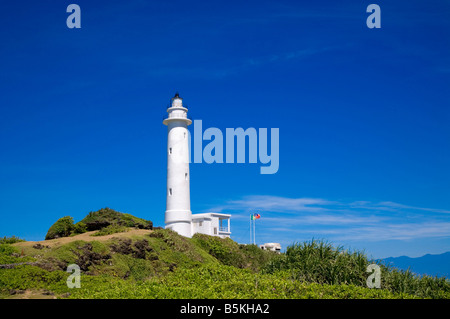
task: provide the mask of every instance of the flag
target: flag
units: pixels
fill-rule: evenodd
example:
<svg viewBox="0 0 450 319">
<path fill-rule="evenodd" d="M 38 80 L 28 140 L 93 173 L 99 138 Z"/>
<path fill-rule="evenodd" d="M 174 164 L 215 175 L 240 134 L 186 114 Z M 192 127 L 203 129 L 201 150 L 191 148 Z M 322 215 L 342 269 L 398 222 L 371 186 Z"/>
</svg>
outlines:
<svg viewBox="0 0 450 319">
<path fill-rule="evenodd" d="M 256 214 L 252 214 L 251 216 L 251 220 L 255 220 L 260 218 L 261 217 L 260 214 L 254 213 Z"/>
</svg>

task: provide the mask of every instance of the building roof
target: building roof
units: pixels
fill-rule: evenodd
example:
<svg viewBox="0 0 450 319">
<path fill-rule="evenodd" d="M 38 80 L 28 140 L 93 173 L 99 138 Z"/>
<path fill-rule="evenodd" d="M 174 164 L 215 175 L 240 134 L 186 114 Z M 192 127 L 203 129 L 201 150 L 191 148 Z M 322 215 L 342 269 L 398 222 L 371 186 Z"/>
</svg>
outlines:
<svg viewBox="0 0 450 319">
<path fill-rule="evenodd" d="M 229 214 L 216 213 L 210 212 L 212 213 L 206 213 L 192 214 L 192 219 L 204 218 L 221 217 L 229 218 L 232 216 Z"/>
</svg>

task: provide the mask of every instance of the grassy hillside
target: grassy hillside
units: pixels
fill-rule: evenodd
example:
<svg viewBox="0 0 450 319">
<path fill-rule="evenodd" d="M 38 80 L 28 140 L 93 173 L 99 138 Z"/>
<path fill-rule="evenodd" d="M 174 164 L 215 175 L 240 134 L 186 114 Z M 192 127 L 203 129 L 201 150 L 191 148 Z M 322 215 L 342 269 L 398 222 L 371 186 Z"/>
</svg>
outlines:
<svg viewBox="0 0 450 319">
<path fill-rule="evenodd" d="M 263 251 L 254 245 L 240 245 L 232 240 L 197 234 L 191 238 L 185 238 L 170 230 L 150 230 L 124 226 L 125 231 L 99 236 L 92 236 L 102 230 L 37 242 L 25 242 L 17 240 L 4 239 L 0 245 L 0 266 L 0 279 L 0 297 L 7 298 L 163 298 L 383 298 L 450 298 L 450 283 L 443 279 L 427 277 L 417 277 L 409 273 L 382 266 L 382 289 L 368 289 L 365 281 L 368 275 L 365 270 L 370 261 L 361 252 L 350 252 L 323 242 L 313 241 L 289 246 L 285 254 L 278 255 L 272 252 Z M 66 282 L 69 275 L 66 271 L 68 265 L 74 263 L 81 268 L 81 288 L 68 289 Z"/>
<path fill-rule="evenodd" d="M 111 234 L 124 231 L 128 227 L 132 227 L 140 229 L 153 229 L 153 222 L 146 220 L 124 213 L 118 212 L 109 208 L 103 208 L 94 212 L 89 212 L 87 216 L 77 223 L 75 225 L 72 217 L 66 216 L 59 219 L 49 228 L 45 238 L 47 240 L 58 238 L 71 236 L 84 233 L 88 231 L 101 230 L 94 235 L 99 236 Z"/>
</svg>

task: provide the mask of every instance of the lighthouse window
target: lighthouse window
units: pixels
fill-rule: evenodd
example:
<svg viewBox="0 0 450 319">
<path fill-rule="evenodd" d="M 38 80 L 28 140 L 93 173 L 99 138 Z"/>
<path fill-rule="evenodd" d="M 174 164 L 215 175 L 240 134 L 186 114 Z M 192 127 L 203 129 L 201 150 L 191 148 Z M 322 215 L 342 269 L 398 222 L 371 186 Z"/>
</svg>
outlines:
<svg viewBox="0 0 450 319">
<path fill-rule="evenodd" d="M 172 148 L 169 148 L 169 154 L 172 154 Z"/>
<path fill-rule="evenodd" d="M 186 132 L 184 132 L 184 138 L 186 138 Z"/>
<path fill-rule="evenodd" d="M 188 180 L 188 173 L 185 173 L 185 180 Z"/>
<path fill-rule="evenodd" d="M 169 188 L 169 195 L 172 196 L 172 188 Z"/>
</svg>

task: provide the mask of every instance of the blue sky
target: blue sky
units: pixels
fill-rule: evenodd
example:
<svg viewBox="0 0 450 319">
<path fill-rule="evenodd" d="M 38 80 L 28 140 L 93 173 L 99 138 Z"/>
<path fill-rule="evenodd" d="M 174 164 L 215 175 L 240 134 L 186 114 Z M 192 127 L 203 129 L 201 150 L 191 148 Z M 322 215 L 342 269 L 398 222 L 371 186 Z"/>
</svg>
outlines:
<svg viewBox="0 0 450 319">
<path fill-rule="evenodd" d="M 62 216 L 71 215 L 77 222 L 90 211 L 108 207 L 152 220 L 156 226 L 164 223 L 166 180 L 166 128 L 162 122 L 169 99 L 179 90 L 192 119 L 203 120 L 203 128 L 280 128 L 280 169 L 275 175 L 259 175 L 260 164 L 191 164 L 191 208 L 194 213 L 220 211 L 232 214 L 232 238 L 239 242 L 249 242 L 249 213 L 256 211 L 262 215 L 257 222 L 257 242 L 280 242 L 285 247 L 293 242 L 321 238 L 349 248 L 362 249 L 375 258 L 404 255 L 413 256 L 450 251 L 450 19 L 450 3 L 446 1 L 378 1 L 381 11 L 381 29 L 368 29 L 366 23 L 368 1 L 238 1 L 79 1 L 6 2 L 0 6 L 1 29 L 0 60 L 0 236 L 15 235 L 30 240 L 41 240 L 52 223 Z M 68 29 L 66 8 L 71 2 L 81 6 L 81 29 Z"/>
</svg>

